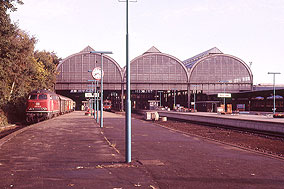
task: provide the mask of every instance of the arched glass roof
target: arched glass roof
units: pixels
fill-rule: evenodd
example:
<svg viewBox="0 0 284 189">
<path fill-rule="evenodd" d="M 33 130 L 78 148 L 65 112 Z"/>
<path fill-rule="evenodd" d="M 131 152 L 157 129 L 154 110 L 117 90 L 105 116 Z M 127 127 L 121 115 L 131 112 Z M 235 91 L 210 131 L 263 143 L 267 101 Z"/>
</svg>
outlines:
<svg viewBox="0 0 284 189">
<path fill-rule="evenodd" d="M 152 89 L 163 90 L 170 90 L 178 87 L 179 88 L 186 90 L 188 79 L 188 73 L 186 68 L 181 61 L 173 56 L 167 54 L 161 53 L 156 47 L 151 47 L 150 49 L 140 56 L 139 56 L 131 61 L 130 71 L 131 75 L 131 85 L 132 85 L 131 89 L 142 89 L 148 90 L 146 89 L 154 90 Z M 124 74 L 124 80 L 125 78 L 125 72 Z"/>
<path fill-rule="evenodd" d="M 101 67 L 101 54 L 92 54 L 89 52 L 95 50 L 88 46 L 80 52 L 72 55 L 66 58 L 58 65 L 57 70 L 58 73 L 56 83 L 56 90 L 80 90 L 89 89 L 88 85 L 92 82 L 87 81 L 93 79 L 89 70 L 93 70 L 96 67 Z M 104 54 L 103 59 L 104 82 L 105 84 L 104 88 L 107 90 L 117 90 L 121 89 L 122 77 L 121 69 L 115 60 L 108 56 Z"/>
</svg>

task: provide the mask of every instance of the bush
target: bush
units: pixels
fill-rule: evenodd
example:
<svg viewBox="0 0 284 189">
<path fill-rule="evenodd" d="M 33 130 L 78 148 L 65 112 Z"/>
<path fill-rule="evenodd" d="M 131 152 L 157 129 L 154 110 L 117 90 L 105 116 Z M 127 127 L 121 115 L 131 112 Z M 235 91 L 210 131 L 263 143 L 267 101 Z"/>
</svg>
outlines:
<svg viewBox="0 0 284 189">
<path fill-rule="evenodd" d="M 6 116 L 3 110 L 1 108 L 0 110 L 0 127 L 2 127 L 8 124 L 8 121 Z"/>
<path fill-rule="evenodd" d="M 3 109 L 5 113 L 7 116 L 8 122 L 11 123 L 21 122 L 22 124 L 25 120 L 25 114 L 26 102 L 26 98 L 24 97 L 20 97 L 11 101 L 7 104 L 5 105 Z"/>
</svg>

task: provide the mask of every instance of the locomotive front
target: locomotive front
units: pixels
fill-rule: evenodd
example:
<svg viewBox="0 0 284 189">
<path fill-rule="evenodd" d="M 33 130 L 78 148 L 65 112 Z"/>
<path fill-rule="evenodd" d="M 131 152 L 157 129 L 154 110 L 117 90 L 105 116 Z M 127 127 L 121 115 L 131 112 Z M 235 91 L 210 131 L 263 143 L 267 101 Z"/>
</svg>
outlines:
<svg viewBox="0 0 284 189">
<path fill-rule="evenodd" d="M 45 119 L 48 119 L 59 113 L 59 103 L 58 96 L 54 93 L 50 91 L 46 90 L 37 90 L 31 92 L 28 97 L 27 103 L 26 116 L 26 121 L 29 123 L 34 122 L 38 122 Z"/>
<path fill-rule="evenodd" d="M 111 111 L 112 105 L 110 100 L 104 100 L 103 103 L 103 110 L 110 111 Z"/>
</svg>

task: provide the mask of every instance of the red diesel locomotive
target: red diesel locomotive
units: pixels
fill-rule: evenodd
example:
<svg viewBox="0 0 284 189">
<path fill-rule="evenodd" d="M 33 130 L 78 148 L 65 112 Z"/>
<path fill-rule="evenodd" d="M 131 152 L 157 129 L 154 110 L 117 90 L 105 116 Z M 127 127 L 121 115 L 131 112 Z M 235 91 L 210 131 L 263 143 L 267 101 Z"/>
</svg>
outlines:
<svg viewBox="0 0 284 189">
<path fill-rule="evenodd" d="M 27 123 L 38 122 L 45 119 L 49 119 L 55 116 L 73 111 L 75 107 L 75 102 L 71 99 L 57 94 L 48 90 L 34 90 L 29 94 L 27 102 L 26 115 L 26 119 Z"/>
<path fill-rule="evenodd" d="M 110 100 L 104 100 L 103 103 L 103 110 L 107 111 L 111 111 L 112 105 Z"/>
</svg>

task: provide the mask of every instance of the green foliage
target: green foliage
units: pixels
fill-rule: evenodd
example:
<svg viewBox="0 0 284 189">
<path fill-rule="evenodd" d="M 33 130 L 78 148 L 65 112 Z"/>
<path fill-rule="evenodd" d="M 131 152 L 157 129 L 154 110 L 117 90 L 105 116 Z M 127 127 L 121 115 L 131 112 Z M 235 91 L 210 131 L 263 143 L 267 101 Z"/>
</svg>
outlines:
<svg viewBox="0 0 284 189">
<path fill-rule="evenodd" d="M 12 11 L 16 11 L 15 3 L 19 4 L 23 4 L 22 0 L 1 0 L 0 3 L 1 8 L 0 6 L 0 8 L 4 10 L 6 12 L 8 10 Z"/>
<path fill-rule="evenodd" d="M 0 127 L 4 126 L 8 124 L 8 121 L 6 116 L 3 110 L 0 109 Z"/>
<path fill-rule="evenodd" d="M 53 52 L 41 51 L 34 51 L 36 40 L 33 36 L 29 36 L 26 32 L 20 29 L 14 24 L 12 24 L 8 13 L 7 12 L 16 10 L 14 3 L 22 4 L 22 1 L 18 0 L 1 0 L 0 3 L 0 77 L 0 120 L 1 124 L 7 121 L 4 117 L 7 116 L 9 121 L 19 121 L 23 118 L 25 110 L 25 105 L 27 94 L 34 89 L 53 89 L 56 79 L 56 66 L 59 62 L 58 58 Z"/>
<path fill-rule="evenodd" d="M 40 73 L 38 80 L 42 81 L 41 85 L 45 87 L 42 87 L 48 89 L 53 89 L 56 81 L 56 67 L 59 63 L 59 59 L 58 58 L 54 52 L 40 51 L 42 52 L 36 51 L 35 50 L 34 57 L 37 62 L 37 69 L 38 73 Z"/>
</svg>

